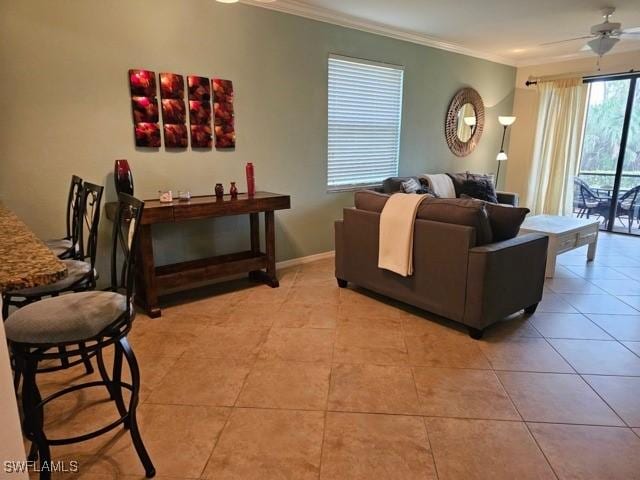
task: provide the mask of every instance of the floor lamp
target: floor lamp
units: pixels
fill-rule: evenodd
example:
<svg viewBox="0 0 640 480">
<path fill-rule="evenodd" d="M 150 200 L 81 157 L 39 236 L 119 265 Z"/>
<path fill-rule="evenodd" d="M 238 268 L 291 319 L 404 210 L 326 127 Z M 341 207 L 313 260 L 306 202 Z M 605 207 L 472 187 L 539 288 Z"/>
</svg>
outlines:
<svg viewBox="0 0 640 480">
<path fill-rule="evenodd" d="M 501 163 L 509 158 L 508 157 L 504 150 L 504 144 L 507 128 L 515 122 L 516 118 L 515 116 L 498 116 L 499 123 L 503 126 L 503 132 L 500 150 L 496 158 L 498 162 L 495 185 L 498 186 L 499 175 Z"/>
</svg>

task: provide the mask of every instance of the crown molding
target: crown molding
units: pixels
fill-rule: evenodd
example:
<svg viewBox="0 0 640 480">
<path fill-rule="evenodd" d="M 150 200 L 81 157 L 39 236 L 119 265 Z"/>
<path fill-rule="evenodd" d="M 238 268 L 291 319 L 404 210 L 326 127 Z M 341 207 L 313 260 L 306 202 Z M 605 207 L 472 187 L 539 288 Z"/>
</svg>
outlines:
<svg viewBox="0 0 640 480">
<path fill-rule="evenodd" d="M 597 62 L 597 56 L 590 51 L 580 51 L 573 53 L 553 56 L 539 57 L 524 59 L 514 62 L 514 66 L 519 67 L 525 67 L 541 65 L 581 59 L 590 58 Z M 636 51 L 640 52 L 640 48 L 635 48 L 631 47 L 623 50 L 609 52 L 602 57 L 605 59 L 612 56 L 631 53 Z"/>
<path fill-rule="evenodd" d="M 502 56 L 479 51 L 453 43 L 447 42 L 425 35 L 405 30 L 394 28 L 374 22 L 367 21 L 359 18 L 342 14 L 331 10 L 304 4 L 296 0 L 279 0 L 267 3 L 256 0 L 239 0 L 243 4 L 263 8 L 349 28 L 426 46 L 511 66 L 516 66 L 516 61 Z"/>
</svg>

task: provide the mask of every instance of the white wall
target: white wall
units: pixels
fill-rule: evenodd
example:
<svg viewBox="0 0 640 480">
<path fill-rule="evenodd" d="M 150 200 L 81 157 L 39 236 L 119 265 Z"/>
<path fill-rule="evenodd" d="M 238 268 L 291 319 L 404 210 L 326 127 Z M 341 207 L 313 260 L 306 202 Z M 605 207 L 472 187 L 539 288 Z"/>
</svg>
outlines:
<svg viewBox="0 0 640 480">
<path fill-rule="evenodd" d="M 530 170 L 537 119 L 537 92 L 535 86 L 526 87 L 525 83 L 530 76 L 535 77 L 553 75 L 561 75 L 570 73 L 593 74 L 600 74 L 624 72 L 631 69 L 640 70 L 640 51 L 611 54 L 602 57 L 600 64 L 600 71 L 598 71 L 595 57 L 585 58 L 569 61 L 522 67 L 517 68 L 514 102 L 514 114 L 518 117 L 510 132 L 509 157 L 507 163 L 506 190 L 518 192 L 521 196 L 522 205 L 527 205 L 526 193 Z"/>
</svg>

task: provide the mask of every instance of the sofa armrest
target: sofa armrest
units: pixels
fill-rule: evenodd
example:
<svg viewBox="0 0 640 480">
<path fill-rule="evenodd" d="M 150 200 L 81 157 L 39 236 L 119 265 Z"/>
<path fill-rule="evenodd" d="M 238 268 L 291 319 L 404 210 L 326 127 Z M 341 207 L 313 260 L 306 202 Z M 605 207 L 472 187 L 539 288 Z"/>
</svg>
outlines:
<svg viewBox="0 0 640 480">
<path fill-rule="evenodd" d="M 465 323 L 481 329 L 515 312 L 538 303 L 542 297 L 544 283 L 548 236 L 536 233 L 530 233 L 496 243 L 470 248 L 465 315 Z"/>
<path fill-rule="evenodd" d="M 505 192 L 499 191 L 495 193 L 497 194 L 498 203 L 511 205 L 517 207 L 519 204 L 519 194 L 512 192 Z"/>
</svg>

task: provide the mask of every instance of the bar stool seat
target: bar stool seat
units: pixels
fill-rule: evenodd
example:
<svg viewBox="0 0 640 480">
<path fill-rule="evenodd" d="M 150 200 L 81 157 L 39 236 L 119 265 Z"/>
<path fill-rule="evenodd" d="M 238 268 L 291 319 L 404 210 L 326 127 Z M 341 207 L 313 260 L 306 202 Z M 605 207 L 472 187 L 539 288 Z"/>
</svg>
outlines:
<svg viewBox="0 0 640 480">
<path fill-rule="evenodd" d="M 64 291 L 72 287 L 80 289 L 90 288 L 89 283 L 93 281 L 89 274 L 92 268 L 90 263 L 78 260 L 61 260 L 67 268 L 68 273 L 66 277 L 54 283 L 20 290 L 6 292 L 6 295 L 11 296 L 19 297 L 46 296 L 58 292 Z M 93 278 L 97 278 L 97 273 L 94 272 Z"/>
<path fill-rule="evenodd" d="M 28 305 L 16 311 L 9 316 L 4 325 L 8 340 L 19 343 L 35 345 L 42 344 L 55 344 L 73 342 L 80 342 L 97 336 L 127 311 L 126 296 L 116 292 L 91 291 L 87 292 L 74 293 L 46 299 Z"/>
</svg>

